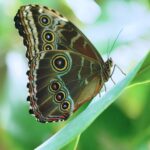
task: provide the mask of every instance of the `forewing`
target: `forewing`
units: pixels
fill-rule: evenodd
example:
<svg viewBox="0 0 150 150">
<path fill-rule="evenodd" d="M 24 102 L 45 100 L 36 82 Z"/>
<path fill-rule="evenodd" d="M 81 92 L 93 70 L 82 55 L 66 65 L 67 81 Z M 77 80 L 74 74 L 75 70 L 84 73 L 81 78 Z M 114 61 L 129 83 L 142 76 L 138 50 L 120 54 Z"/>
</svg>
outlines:
<svg viewBox="0 0 150 150">
<path fill-rule="evenodd" d="M 101 57 L 94 47 L 91 43 L 78 28 L 69 21 L 59 13 L 53 9 L 49 9 L 46 7 L 41 6 L 37 5 L 26 5 L 28 6 L 23 6 L 19 9 L 17 15 L 16 13 L 15 22 L 16 28 L 18 28 L 20 35 L 23 36 L 25 46 L 27 46 L 27 56 L 31 61 L 35 54 L 41 51 L 53 49 L 61 50 L 62 49 L 66 49 L 64 50 L 70 49 L 76 52 L 76 51 L 80 53 L 103 63 L 103 61 Z M 46 38 L 47 36 L 48 40 Z"/>
</svg>

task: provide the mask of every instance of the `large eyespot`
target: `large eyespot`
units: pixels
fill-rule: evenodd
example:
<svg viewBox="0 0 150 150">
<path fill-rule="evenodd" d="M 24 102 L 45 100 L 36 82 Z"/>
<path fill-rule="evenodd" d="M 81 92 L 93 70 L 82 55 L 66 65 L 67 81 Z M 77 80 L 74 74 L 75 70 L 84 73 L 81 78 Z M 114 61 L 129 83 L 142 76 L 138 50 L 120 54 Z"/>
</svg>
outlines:
<svg viewBox="0 0 150 150">
<path fill-rule="evenodd" d="M 44 45 L 43 48 L 44 52 L 46 50 L 50 50 L 54 49 L 52 45 L 48 43 Z"/>
<path fill-rule="evenodd" d="M 63 101 L 65 102 L 61 103 L 61 110 L 64 111 L 68 111 L 70 108 L 70 102 L 68 101 Z"/>
<path fill-rule="evenodd" d="M 66 97 L 66 96 L 65 92 L 61 91 L 60 90 L 57 94 L 56 92 L 55 98 L 54 96 L 55 101 L 59 103 L 63 101 Z"/>
<path fill-rule="evenodd" d="M 49 17 L 45 15 L 41 15 L 39 18 L 39 20 L 40 24 L 44 26 L 48 26 L 51 22 L 50 18 Z"/>
<path fill-rule="evenodd" d="M 59 55 L 55 56 L 52 60 L 52 64 L 55 70 L 59 71 L 63 71 L 67 68 L 68 64 L 68 62 L 65 56 L 61 55 Z"/>
<path fill-rule="evenodd" d="M 48 30 L 46 31 L 42 34 L 42 36 L 44 40 L 44 41 L 49 42 L 53 42 L 54 40 L 54 36 L 53 32 L 52 32 Z"/>
<path fill-rule="evenodd" d="M 49 86 L 49 90 L 53 92 L 57 92 L 61 87 L 61 84 L 56 80 L 55 80 L 51 82 Z"/>
</svg>

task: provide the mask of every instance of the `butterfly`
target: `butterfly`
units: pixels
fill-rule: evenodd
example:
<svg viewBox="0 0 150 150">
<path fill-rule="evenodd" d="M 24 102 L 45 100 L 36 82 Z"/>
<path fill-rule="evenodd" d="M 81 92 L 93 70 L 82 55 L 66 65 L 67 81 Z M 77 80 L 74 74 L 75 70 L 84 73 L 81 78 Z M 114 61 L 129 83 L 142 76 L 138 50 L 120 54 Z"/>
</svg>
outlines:
<svg viewBox="0 0 150 150">
<path fill-rule="evenodd" d="M 24 5 L 26 6 L 21 6 L 14 18 L 15 26 L 18 30 L 21 37 L 22 35 L 24 44 L 27 48 L 26 55 L 28 62 L 29 69 L 27 72 L 29 82 L 27 86 L 29 90 L 29 95 L 27 99 L 30 103 L 30 108 L 29 112 L 35 116 L 39 122 L 47 122 L 60 121 L 65 120 L 82 105 L 86 102 L 89 101 L 99 93 L 103 86 L 109 79 L 111 75 L 111 69 L 113 65 L 112 59 L 110 58 L 105 61 L 103 59 L 96 49 L 82 32 L 72 23 L 66 18 L 58 12 L 45 6 L 33 5 Z"/>
</svg>

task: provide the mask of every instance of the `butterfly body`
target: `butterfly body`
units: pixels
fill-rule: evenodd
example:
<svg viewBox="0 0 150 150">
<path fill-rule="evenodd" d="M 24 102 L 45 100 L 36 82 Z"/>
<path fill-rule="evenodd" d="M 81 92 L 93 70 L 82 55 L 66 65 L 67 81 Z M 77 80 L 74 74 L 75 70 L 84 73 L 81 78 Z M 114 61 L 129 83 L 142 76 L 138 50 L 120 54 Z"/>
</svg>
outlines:
<svg viewBox="0 0 150 150">
<path fill-rule="evenodd" d="M 72 113 L 78 109 L 81 105 L 90 100 L 98 93 L 110 76 L 112 64 L 112 62 L 109 58 L 105 63 L 97 51 L 87 38 L 83 34 L 80 30 L 64 17 L 55 10 L 44 7 L 37 5 L 29 5 L 25 6 L 22 6 L 18 11 L 14 19 L 16 28 L 19 30 L 19 34 L 23 37 L 24 44 L 27 48 L 26 56 L 27 56 L 29 63 L 29 70 L 27 73 L 29 80 L 27 87 L 29 88 L 29 94 L 28 101 L 30 102 L 31 108 L 30 113 L 33 113 L 40 122 L 47 122 L 63 120 L 67 119 Z"/>
</svg>

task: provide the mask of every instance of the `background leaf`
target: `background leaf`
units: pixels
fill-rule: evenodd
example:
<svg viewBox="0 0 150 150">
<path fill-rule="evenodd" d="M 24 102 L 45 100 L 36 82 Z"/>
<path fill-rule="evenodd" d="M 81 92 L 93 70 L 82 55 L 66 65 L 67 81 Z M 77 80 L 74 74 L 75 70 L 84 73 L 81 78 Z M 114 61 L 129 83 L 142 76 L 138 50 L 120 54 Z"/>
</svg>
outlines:
<svg viewBox="0 0 150 150">
<path fill-rule="evenodd" d="M 141 68 L 138 72 L 135 78 L 132 82 L 130 86 L 128 87 L 130 87 L 143 84 L 150 84 L 150 52 L 148 52 L 147 58 L 145 62 L 143 64 Z"/>
</svg>

